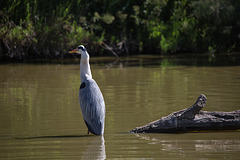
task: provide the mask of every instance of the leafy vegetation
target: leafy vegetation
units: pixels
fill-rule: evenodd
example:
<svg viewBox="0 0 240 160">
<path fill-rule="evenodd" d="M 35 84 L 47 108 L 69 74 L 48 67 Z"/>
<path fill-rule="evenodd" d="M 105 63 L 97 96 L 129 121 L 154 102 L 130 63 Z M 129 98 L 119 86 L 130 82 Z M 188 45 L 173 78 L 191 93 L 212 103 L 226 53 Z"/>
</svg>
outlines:
<svg viewBox="0 0 240 160">
<path fill-rule="evenodd" d="M 208 52 L 212 55 L 223 52 L 240 51 L 240 4 L 238 0 L 145 0 L 141 1 L 119 0 L 95 0 L 91 1 L 83 0 L 74 0 L 70 1 L 58 0 L 51 0 L 47 2 L 38 0 L 1 0 L 0 19 L 0 57 L 31 58 L 40 57 L 45 58 L 62 56 L 64 53 L 80 44 L 86 45 L 89 50 L 96 55 L 107 53 L 112 53 L 122 55 L 145 53 L 166 54 L 186 52 L 195 52 L 199 53 Z"/>
</svg>

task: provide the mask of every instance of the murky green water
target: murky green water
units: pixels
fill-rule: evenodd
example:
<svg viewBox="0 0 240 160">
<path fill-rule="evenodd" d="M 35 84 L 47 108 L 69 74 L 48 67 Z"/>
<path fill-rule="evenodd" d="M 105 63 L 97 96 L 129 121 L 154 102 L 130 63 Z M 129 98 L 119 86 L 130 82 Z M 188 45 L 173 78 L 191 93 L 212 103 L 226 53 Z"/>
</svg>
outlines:
<svg viewBox="0 0 240 160">
<path fill-rule="evenodd" d="M 240 132 L 191 133 L 183 134 L 132 134 L 126 133 L 130 130 L 178 110 L 191 106 L 200 94 L 204 93 L 209 99 L 204 109 L 210 111 L 231 111 L 240 109 L 240 66 L 219 67 L 194 65 L 172 65 L 174 62 L 155 57 L 136 57 L 134 58 L 117 60 L 102 58 L 93 58 L 91 62 L 93 76 L 102 90 L 106 105 L 106 124 L 104 137 L 98 136 L 87 136 L 87 129 L 84 123 L 78 101 L 78 89 L 80 84 L 78 60 L 70 63 L 62 62 L 46 64 L 8 64 L 0 65 L 0 159 L 104 159 L 123 158 L 166 159 L 197 159 L 201 160 L 212 159 L 239 159 L 240 153 Z"/>
</svg>

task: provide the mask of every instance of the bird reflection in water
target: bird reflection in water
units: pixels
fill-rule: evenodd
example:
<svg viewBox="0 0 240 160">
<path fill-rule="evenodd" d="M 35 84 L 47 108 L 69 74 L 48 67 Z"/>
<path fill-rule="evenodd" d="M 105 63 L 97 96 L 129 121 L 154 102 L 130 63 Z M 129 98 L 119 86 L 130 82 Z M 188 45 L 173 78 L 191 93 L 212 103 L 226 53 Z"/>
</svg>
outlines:
<svg viewBox="0 0 240 160">
<path fill-rule="evenodd" d="M 88 144 L 87 149 L 83 154 L 82 159 L 90 159 L 101 160 L 106 159 L 105 144 L 104 137 L 102 136 L 92 136 L 90 137 L 89 138 L 89 146 Z"/>
</svg>

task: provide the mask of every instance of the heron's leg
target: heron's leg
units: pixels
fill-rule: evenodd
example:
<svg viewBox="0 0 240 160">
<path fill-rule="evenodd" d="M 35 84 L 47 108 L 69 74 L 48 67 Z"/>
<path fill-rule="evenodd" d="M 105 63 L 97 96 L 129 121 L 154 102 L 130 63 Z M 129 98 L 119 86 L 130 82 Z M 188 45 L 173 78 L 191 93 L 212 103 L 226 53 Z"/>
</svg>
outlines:
<svg viewBox="0 0 240 160">
<path fill-rule="evenodd" d="M 88 123 L 84 120 L 86 125 L 88 129 L 88 136 L 89 134 L 89 127 Z"/>
</svg>

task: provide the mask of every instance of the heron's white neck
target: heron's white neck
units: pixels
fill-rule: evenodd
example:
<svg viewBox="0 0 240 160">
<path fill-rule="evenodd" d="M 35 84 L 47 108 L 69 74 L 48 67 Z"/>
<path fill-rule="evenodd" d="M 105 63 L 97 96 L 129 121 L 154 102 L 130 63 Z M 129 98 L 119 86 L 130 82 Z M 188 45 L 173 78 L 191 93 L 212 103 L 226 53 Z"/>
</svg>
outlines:
<svg viewBox="0 0 240 160">
<path fill-rule="evenodd" d="M 80 67 L 80 73 L 81 83 L 90 78 L 91 80 L 92 76 L 90 68 L 89 60 L 89 56 L 86 52 L 85 54 L 83 53 L 81 54 Z"/>
</svg>

